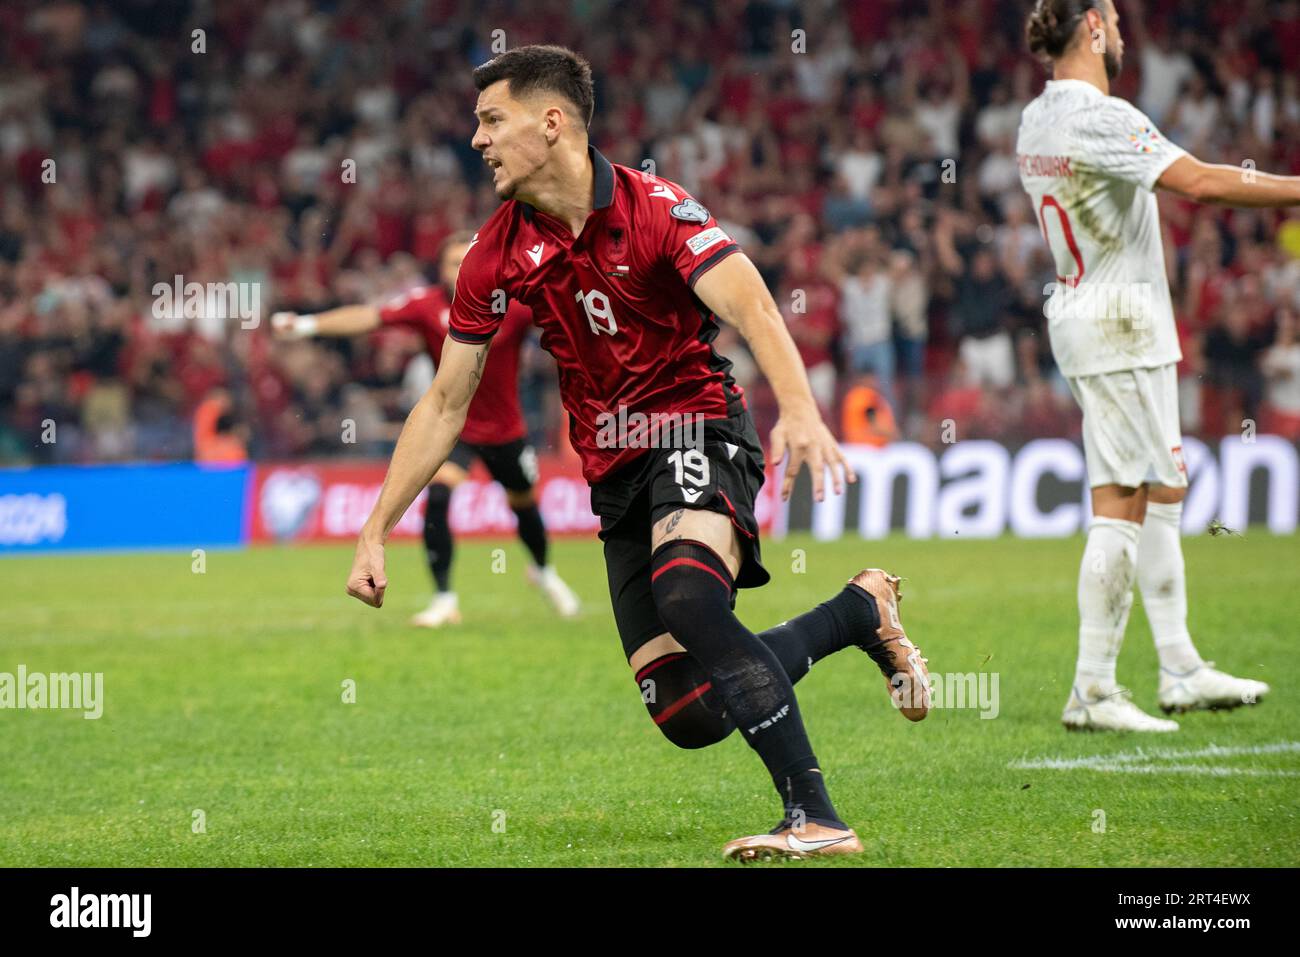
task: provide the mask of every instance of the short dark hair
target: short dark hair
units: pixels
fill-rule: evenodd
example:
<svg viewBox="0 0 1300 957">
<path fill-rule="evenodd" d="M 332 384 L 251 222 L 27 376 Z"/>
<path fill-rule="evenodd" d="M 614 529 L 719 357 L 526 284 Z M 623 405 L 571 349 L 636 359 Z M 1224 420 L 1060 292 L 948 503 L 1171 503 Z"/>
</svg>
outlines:
<svg viewBox="0 0 1300 957">
<path fill-rule="evenodd" d="M 1089 10 L 1095 9 L 1105 17 L 1104 0 L 1038 0 L 1026 23 L 1026 38 L 1030 52 L 1038 56 L 1053 59 L 1061 57 L 1069 47 L 1079 24 Z"/>
<path fill-rule="evenodd" d="M 510 50 L 477 67 L 473 72 L 473 83 L 480 92 L 500 80 L 508 80 L 511 95 L 518 98 L 535 91 L 547 91 L 560 94 L 576 106 L 585 126 L 589 126 L 594 112 L 594 88 L 590 65 L 582 56 L 564 47 L 553 45 L 529 45 Z"/>
</svg>

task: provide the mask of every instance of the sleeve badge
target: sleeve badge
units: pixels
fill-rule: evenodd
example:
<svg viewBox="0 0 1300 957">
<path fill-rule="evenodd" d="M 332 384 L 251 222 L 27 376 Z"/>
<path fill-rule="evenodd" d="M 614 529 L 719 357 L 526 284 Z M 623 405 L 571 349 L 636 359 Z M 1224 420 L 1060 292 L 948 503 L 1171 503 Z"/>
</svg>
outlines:
<svg viewBox="0 0 1300 957">
<path fill-rule="evenodd" d="M 688 198 L 670 208 L 670 213 L 673 217 L 686 222 L 701 224 L 707 223 L 711 217 L 709 211 L 695 200 Z"/>
<path fill-rule="evenodd" d="M 1159 133 L 1150 127 L 1144 127 L 1136 132 L 1130 134 L 1129 139 L 1135 151 L 1141 153 L 1150 153 L 1160 146 L 1161 140 Z"/>
</svg>

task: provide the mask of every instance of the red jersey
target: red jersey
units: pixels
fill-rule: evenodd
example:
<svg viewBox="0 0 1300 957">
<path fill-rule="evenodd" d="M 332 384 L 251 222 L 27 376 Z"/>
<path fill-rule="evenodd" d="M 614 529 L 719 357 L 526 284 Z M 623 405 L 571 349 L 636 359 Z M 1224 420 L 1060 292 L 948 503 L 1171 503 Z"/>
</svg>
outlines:
<svg viewBox="0 0 1300 957">
<path fill-rule="evenodd" d="M 518 371 L 520 350 L 532 318 L 528 309 L 513 301 L 502 318 L 501 329 L 489 352 L 481 381 L 470 404 L 461 438 L 472 444 L 501 444 L 526 436 L 526 429 L 518 397 Z M 448 328 L 450 308 L 445 292 L 440 287 L 421 287 L 395 298 L 380 307 L 380 319 L 383 324 L 402 324 L 413 328 L 423 335 L 427 349 L 437 367 L 441 362 L 441 352 Z"/>
<path fill-rule="evenodd" d="M 543 345 L 557 360 L 562 402 L 570 417 L 570 438 L 589 484 L 599 482 L 647 451 L 639 447 L 606 447 L 601 427 L 623 414 L 695 415 L 723 419 L 743 407 L 743 394 L 730 375 L 731 363 L 712 350 L 718 327 L 713 314 L 692 291 L 697 279 L 739 248 L 705 209 L 675 183 L 609 162 L 591 146 L 594 208 L 577 238 L 565 224 L 521 201 L 505 201 L 476 234 L 461 267 L 451 310 L 449 334 L 461 342 L 480 343 L 492 337 L 504 318 L 493 306 L 503 295 L 530 308 Z"/>
</svg>

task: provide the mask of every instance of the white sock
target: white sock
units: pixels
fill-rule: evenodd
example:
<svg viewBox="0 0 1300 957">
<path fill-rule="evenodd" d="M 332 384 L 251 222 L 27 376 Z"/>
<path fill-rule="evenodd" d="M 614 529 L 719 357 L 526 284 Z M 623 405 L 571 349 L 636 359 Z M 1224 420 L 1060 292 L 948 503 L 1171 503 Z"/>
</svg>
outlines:
<svg viewBox="0 0 1300 957">
<path fill-rule="evenodd" d="M 1080 615 L 1079 650 L 1075 679 L 1075 688 L 1086 697 L 1093 686 L 1105 694 L 1116 686 L 1115 671 L 1132 597 L 1141 525 L 1125 520 L 1095 517 L 1090 529 L 1079 574 L 1078 601 Z"/>
<path fill-rule="evenodd" d="M 1187 604 L 1184 560 L 1181 548 L 1180 526 L 1183 507 L 1182 502 L 1173 504 L 1148 503 L 1145 522 L 1142 527 L 1138 557 L 1138 581 L 1162 669 L 1181 674 L 1192 671 L 1203 663 L 1192 642 L 1187 626 Z"/>
</svg>

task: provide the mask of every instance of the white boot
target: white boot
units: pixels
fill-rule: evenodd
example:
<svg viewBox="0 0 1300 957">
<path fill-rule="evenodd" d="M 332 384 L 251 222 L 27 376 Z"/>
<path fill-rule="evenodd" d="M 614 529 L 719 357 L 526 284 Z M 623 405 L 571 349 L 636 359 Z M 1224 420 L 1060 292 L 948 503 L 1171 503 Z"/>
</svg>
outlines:
<svg viewBox="0 0 1300 957">
<path fill-rule="evenodd" d="M 542 568 L 530 565 L 528 569 L 528 578 L 532 583 L 540 588 L 562 618 L 572 618 L 577 616 L 581 609 L 581 603 L 576 595 L 559 576 L 554 567 L 549 565 Z"/>
<path fill-rule="evenodd" d="M 410 620 L 410 624 L 418 627 L 437 628 L 449 624 L 461 624 L 461 615 L 459 611 L 457 596 L 455 592 L 442 592 L 434 595 L 428 607 L 423 611 L 413 616 Z"/>
<path fill-rule="evenodd" d="M 1177 731 L 1179 726 L 1176 722 L 1151 716 L 1141 710 L 1131 700 L 1129 691 L 1117 685 L 1106 691 L 1096 686 L 1091 686 L 1084 695 L 1075 686 L 1062 716 L 1062 722 L 1068 730 L 1093 730 L 1163 732 Z"/>
<path fill-rule="evenodd" d="M 1237 678 L 1215 669 L 1212 662 L 1206 662 L 1190 671 L 1180 674 L 1161 667 L 1158 697 L 1159 706 L 1166 712 L 1226 708 L 1255 704 L 1271 690 L 1268 684 L 1255 680 Z"/>
</svg>

